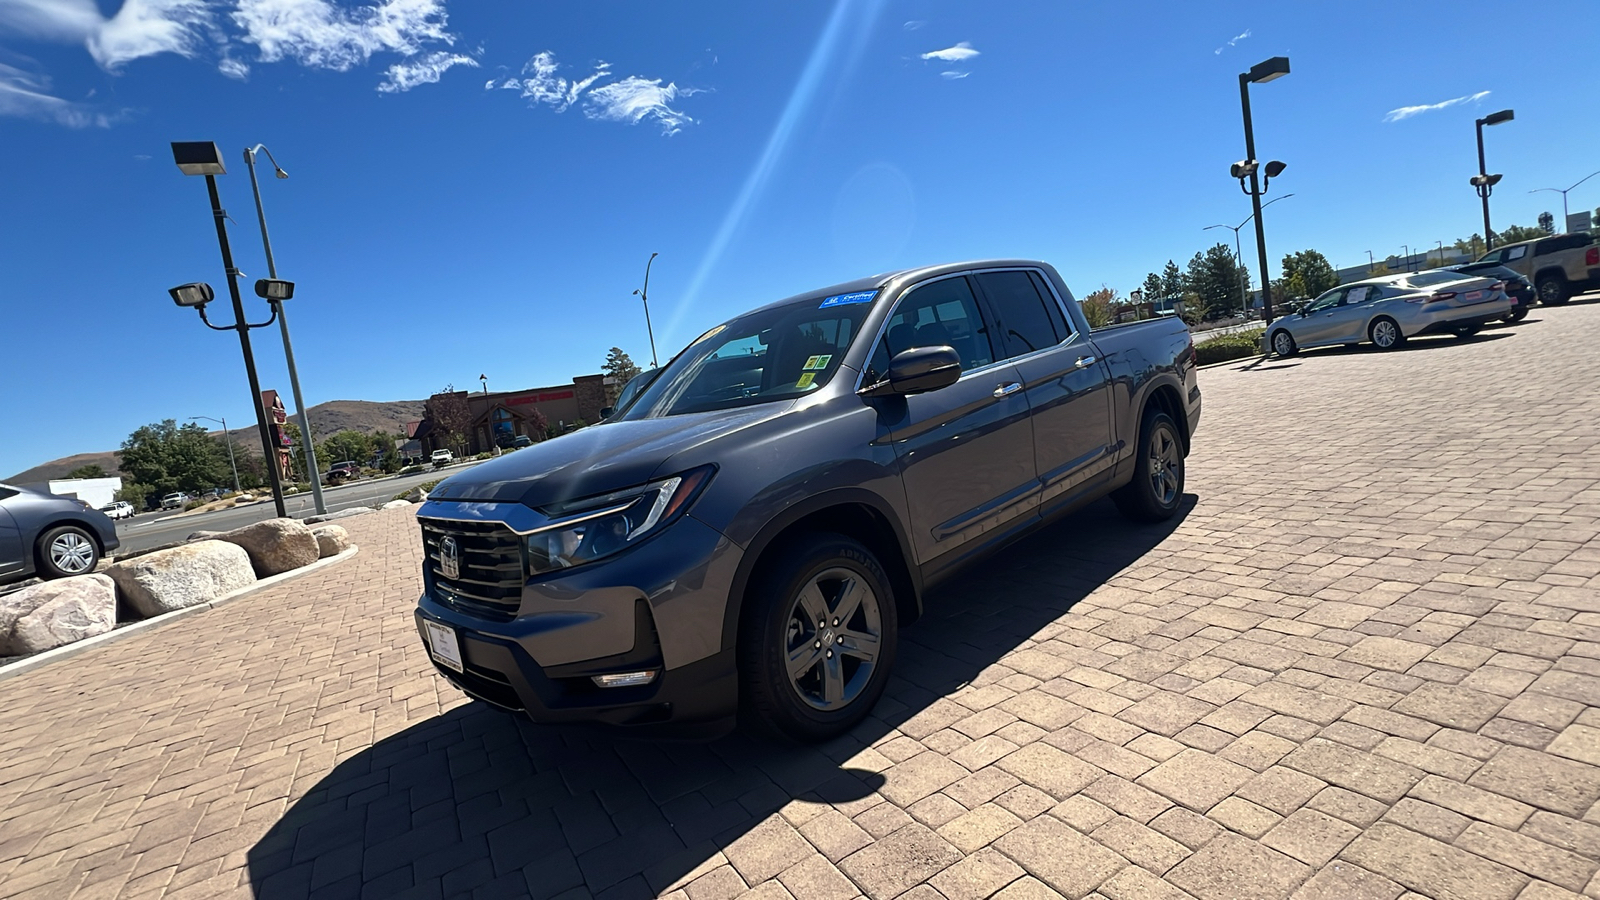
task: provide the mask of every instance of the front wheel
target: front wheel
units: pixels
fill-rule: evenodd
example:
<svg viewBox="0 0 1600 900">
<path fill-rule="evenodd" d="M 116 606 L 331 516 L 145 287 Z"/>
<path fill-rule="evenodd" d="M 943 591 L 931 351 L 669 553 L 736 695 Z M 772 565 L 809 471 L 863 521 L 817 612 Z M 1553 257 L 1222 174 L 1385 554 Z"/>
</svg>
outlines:
<svg viewBox="0 0 1600 900">
<path fill-rule="evenodd" d="M 1111 494 L 1113 501 L 1125 517 L 1140 522 L 1154 522 L 1171 518 L 1178 509 L 1184 484 L 1184 453 L 1179 430 L 1170 415 L 1154 407 L 1148 407 L 1143 417 L 1135 459 L 1135 469 L 1132 481 Z"/>
<path fill-rule="evenodd" d="M 94 539 L 81 527 L 67 525 L 49 529 L 38 541 L 38 553 L 39 573 L 42 578 L 49 579 L 86 574 L 93 571 L 99 560 L 99 549 Z"/>
<path fill-rule="evenodd" d="M 861 543 L 843 535 L 826 533 L 804 536 L 785 549 L 753 583 L 746 597 L 738 649 L 743 720 L 756 730 L 800 742 L 821 742 L 849 730 L 867 715 L 885 689 L 897 646 L 897 609 L 890 582 L 876 557 Z"/>
<path fill-rule="evenodd" d="M 1293 337 L 1288 331 L 1280 329 L 1272 334 L 1271 345 L 1273 352 L 1280 357 L 1291 357 L 1299 351 Z"/>
<path fill-rule="evenodd" d="M 1396 349 L 1403 345 L 1405 341 L 1404 335 L 1395 321 L 1386 317 L 1381 317 L 1373 322 L 1369 327 L 1369 339 L 1378 349 L 1386 351 Z"/>
</svg>

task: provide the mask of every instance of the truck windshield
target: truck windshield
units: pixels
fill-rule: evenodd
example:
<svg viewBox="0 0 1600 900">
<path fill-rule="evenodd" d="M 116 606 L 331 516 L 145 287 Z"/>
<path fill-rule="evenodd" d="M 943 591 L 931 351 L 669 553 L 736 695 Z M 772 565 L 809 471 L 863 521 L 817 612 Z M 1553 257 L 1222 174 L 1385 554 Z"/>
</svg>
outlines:
<svg viewBox="0 0 1600 900">
<path fill-rule="evenodd" d="M 632 420 L 731 408 L 800 397 L 825 386 L 838 370 L 844 354 L 870 310 L 875 291 L 836 297 L 808 299 L 752 312 L 709 330 L 678 355 L 618 418 Z"/>
</svg>

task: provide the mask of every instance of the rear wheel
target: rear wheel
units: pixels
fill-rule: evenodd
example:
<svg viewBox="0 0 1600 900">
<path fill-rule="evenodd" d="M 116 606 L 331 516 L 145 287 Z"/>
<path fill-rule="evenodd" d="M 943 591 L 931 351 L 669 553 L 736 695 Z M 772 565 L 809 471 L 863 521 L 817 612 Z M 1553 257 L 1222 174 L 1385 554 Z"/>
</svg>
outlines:
<svg viewBox="0 0 1600 900">
<path fill-rule="evenodd" d="M 1501 320 L 1506 323 L 1511 324 L 1518 322 L 1526 318 L 1529 311 L 1527 305 L 1518 305 L 1515 309 Z"/>
<path fill-rule="evenodd" d="M 1542 277 L 1538 282 L 1536 288 L 1541 304 L 1547 306 L 1554 306 L 1566 304 L 1570 298 L 1569 287 L 1564 277 L 1556 275 Z"/>
<path fill-rule="evenodd" d="M 1184 455 L 1182 441 L 1176 424 L 1170 415 L 1153 406 L 1146 408 L 1140 430 L 1133 479 L 1112 494 L 1112 499 L 1125 517 L 1140 522 L 1153 522 L 1167 519 L 1176 513 L 1181 499 L 1184 483 Z"/>
<path fill-rule="evenodd" d="M 1369 327 L 1369 340 L 1380 350 L 1393 350 L 1403 345 L 1405 341 L 1404 335 L 1396 322 L 1392 319 L 1385 317 L 1379 317 Z"/>
<path fill-rule="evenodd" d="M 1454 329 L 1453 333 L 1457 338 L 1465 340 L 1474 336 L 1481 330 L 1482 325 L 1471 325 L 1469 326 L 1461 326 Z"/>
<path fill-rule="evenodd" d="M 93 537 L 81 527 L 68 525 L 53 528 L 44 533 L 38 541 L 37 550 L 40 577 L 50 579 L 92 573 L 99 560 L 99 548 Z"/>
<path fill-rule="evenodd" d="M 1273 333 L 1270 344 L 1274 354 L 1280 357 L 1289 357 L 1295 355 L 1298 351 L 1297 345 L 1292 335 L 1287 330 L 1279 329 Z"/>
<path fill-rule="evenodd" d="M 822 533 L 801 537 L 766 568 L 747 595 L 738 648 L 743 720 L 756 730 L 802 742 L 824 741 L 848 730 L 865 717 L 884 691 L 897 647 L 897 610 L 890 582 L 875 556 L 862 544 L 841 534 Z"/>
</svg>

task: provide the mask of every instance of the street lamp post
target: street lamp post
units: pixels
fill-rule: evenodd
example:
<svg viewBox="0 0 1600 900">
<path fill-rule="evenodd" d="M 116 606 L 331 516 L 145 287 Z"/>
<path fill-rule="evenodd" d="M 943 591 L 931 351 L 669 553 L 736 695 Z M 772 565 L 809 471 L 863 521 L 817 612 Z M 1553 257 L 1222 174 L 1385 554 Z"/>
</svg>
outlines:
<svg viewBox="0 0 1600 900">
<path fill-rule="evenodd" d="M 652 354 L 652 367 L 654 368 L 658 366 L 655 346 L 648 307 L 648 282 L 651 265 L 659 252 L 653 252 L 647 262 L 647 267 L 643 289 L 633 291 L 635 296 L 640 296 L 643 302 Z"/>
<path fill-rule="evenodd" d="M 1249 179 L 1249 193 L 1252 199 L 1259 263 L 1261 273 L 1264 323 L 1272 321 L 1272 311 L 1267 252 L 1265 246 L 1260 197 L 1265 189 L 1258 181 L 1256 156 L 1248 87 L 1252 83 L 1264 84 L 1290 73 L 1288 57 L 1275 57 L 1258 64 L 1238 77 L 1246 145 L 1246 161 L 1234 166 L 1233 176 L 1239 178 L 1243 189 L 1245 176 Z M 1267 182 L 1283 170 L 1285 164 L 1275 161 L 1266 166 Z"/>
<path fill-rule="evenodd" d="M 1237 226 L 1222 224 L 1206 226 L 1202 230 L 1210 230 L 1214 228 L 1228 228 L 1234 232 L 1236 244 L 1236 262 L 1240 270 L 1240 284 L 1242 308 L 1242 314 L 1247 321 L 1249 317 L 1247 292 L 1244 279 L 1245 271 L 1240 244 L 1239 232 L 1257 216 L 1253 211 L 1251 215 Z M 1296 195 L 1291 192 L 1261 205 L 1261 210 L 1280 200 L 1287 199 Z"/>
<path fill-rule="evenodd" d="M 1559 192 L 1562 196 L 1563 202 L 1563 228 L 1564 234 L 1568 229 L 1566 223 L 1569 213 L 1568 214 L 1567 194 L 1581 184 L 1596 175 L 1600 175 L 1600 170 L 1587 176 L 1565 189 L 1553 188 L 1542 188 L 1529 191 L 1531 193 L 1543 191 Z"/>
<path fill-rule="evenodd" d="M 241 492 L 241 486 L 229 433 L 225 418 L 214 418 L 206 416 L 189 417 L 190 421 L 201 419 L 220 423 L 223 428 L 225 445 L 227 449 L 235 484 L 235 493 Z"/>
<path fill-rule="evenodd" d="M 1367 250 L 1369 257 L 1369 274 L 1375 270 L 1375 260 L 1371 250 Z"/>
<path fill-rule="evenodd" d="M 1479 174 L 1470 180 L 1481 198 L 1484 230 L 1485 250 L 1492 249 L 1493 240 L 1490 222 L 1489 197 L 1495 184 L 1501 180 L 1502 176 L 1498 174 L 1490 175 L 1486 170 L 1483 136 L 1483 128 L 1487 125 L 1491 126 L 1514 120 L 1514 110 L 1505 109 L 1476 120 L 1476 132 Z"/>
<path fill-rule="evenodd" d="M 286 356 L 286 363 L 300 427 L 315 511 L 319 515 L 325 515 L 327 511 L 322 491 L 320 471 L 315 455 L 313 436 L 301 390 L 285 311 L 277 301 L 270 301 L 277 315 Z M 275 262 L 270 243 L 255 167 L 256 152 L 265 152 L 272 163 L 278 179 L 287 179 L 288 175 L 276 162 L 269 150 L 263 145 L 245 150 L 244 156 L 250 176 L 267 263 L 269 278 L 277 279 Z"/>
<path fill-rule="evenodd" d="M 1412 263 L 1411 256 L 1411 252 L 1408 244 L 1402 244 L 1402 247 L 1405 253 L 1406 261 L 1403 267 L 1408 271 L 1410 270 Z"/>
<path fill-rule="evenodd" d="M 175 163 L 185 175 L 201 175 L 205 178 L 236 323 L 230 326 L 216 326 L 207 321 L 204 306 L 213 298 L 209 285 L 193 284 L 172 289 L 170 293 L 180 306 L 198 306 L 201 317 L 207 326 L 217 330 L 237 330 L 240 341 L 267 468 L 277 516 L 287 517 L 281 482 L 275 464 L 276 453 L 272 444 L 248 332 L 250 328 L 270 326 L 271 320 L 256 326 L 247 323 L 238 286 L 239 273 L 233 262 L 226 229 L 226 214 L 221 204 L 214 176 L 226 173 L 218 150 L 214 142 L 172 142 Z"/>
</svg>

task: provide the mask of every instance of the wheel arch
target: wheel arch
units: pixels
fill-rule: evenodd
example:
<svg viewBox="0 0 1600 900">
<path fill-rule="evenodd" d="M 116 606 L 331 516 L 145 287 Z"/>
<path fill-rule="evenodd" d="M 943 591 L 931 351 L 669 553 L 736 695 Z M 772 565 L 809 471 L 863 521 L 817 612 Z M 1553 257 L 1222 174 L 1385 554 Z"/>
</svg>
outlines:
<svg viewBox="0 0 1600 900">
<path fill-rule="evenodd" d="M 1141 427 L 1147 410 L 1153 407 L 1169 415 L 1177 426 L 1183 445 L 1185 455 L 1189 454 L 1191 439 L 1188 417 L 1185 413 L 1182 398 L 1176 386 L 1164 380 L 1152 386 L 1139 410 L 1137 421 Z"/>
<path fill-rule="evenodd" d="M 33 535 L 32 544 L 35 568 L 42 566 L 44 549 L 43 544 L 45 536 L 58 527 L 71 526 L 86 534 L 95 546 L 97 555 L 102 560 L 105 556 L 105 548 L 104 543 L 96 529 L 87 523 L 68 518 L 50 521 L 38 529 Z"/>
<path fill-rule="evenodd" d="M 912 623 L 922 614 L 921 578 L 911 553 L 909 540 L 896 516 L 880 496 L 863 489 L 839 489 L 818 495 L 789 507 L 763 526 L 745 550 L 730 589 L 728 611 L 723 620 L 722 648 L 736 647 L 747 589 L 765 565 L 769 565 L 787 539 L 802 533 L 835 532 L 857 539 L 873 552 L 889 577 L 901 626 Z"/>
<path fill-rule="evenodd" d="M 1565 282 L 1569 280 L 1566 273 L 1565 269 L 1557 265 L 1549 265 L 1535 271 L 1532 281 L 1536 288 L 1541 281 L 1549 279 L 1556 279 Z"/>
</svg>

